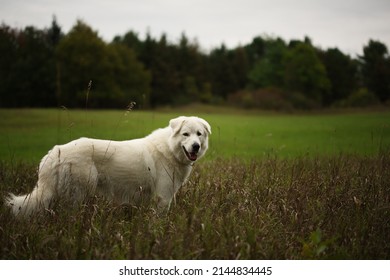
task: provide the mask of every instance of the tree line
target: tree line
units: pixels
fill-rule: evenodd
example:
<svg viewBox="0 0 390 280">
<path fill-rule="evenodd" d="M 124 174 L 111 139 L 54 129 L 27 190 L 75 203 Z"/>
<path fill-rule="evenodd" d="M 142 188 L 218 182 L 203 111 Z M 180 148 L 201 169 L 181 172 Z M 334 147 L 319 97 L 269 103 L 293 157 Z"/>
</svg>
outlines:
<svg viewBox="0 0 390 280">
<path fill-rule="evenodd" d="M 63 33 L 54 17 L 51 26 L 42 30 L 31 26 L 23 29 L 15 29 L 3 23 L 0 28 L 0 107 L 52 107 L 56 106 L 106 108 L 122 108 L 134 101 L 141 109 L 169 105 L 173 106 L 197 102 L 216 104 L 230 104 L 247 108 L 279 109 L 283 110 L 320 108 L 332 106 L 364 106 L 388 103 L 390 98 L 390 60 L 387 46 L 380 41 L 370 40 L 363 48 L 363 54 L 354 59 L 337 48 L 321 49 L 314 46 L 310 39 L 286 41 L 280 38 L 264 36 L 255 37 L 249 44 L 230 49 L 222 45 L 208 52 L 202 51 L 196 40 L 191 40 L 183 33 L 177 43 L 169 42 L 166 35 L 154 39 L 148 32 L 143 40 L 133 30 L 116 37 L 109 44 L 99 37 L 98 33 L 80 19 L 67 34 Z"/>
</svg>

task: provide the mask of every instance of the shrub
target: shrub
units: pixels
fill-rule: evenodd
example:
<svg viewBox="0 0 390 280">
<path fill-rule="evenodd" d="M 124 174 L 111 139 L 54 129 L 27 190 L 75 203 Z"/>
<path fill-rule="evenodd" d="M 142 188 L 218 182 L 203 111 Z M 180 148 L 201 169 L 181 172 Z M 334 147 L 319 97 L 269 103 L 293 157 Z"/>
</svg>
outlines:
<svg viewBox="0 0 390 280">
<path fill-rule="evenodd" d="M 229 96 L 227 101 L 231 104 L 237 105 L 244 108 L 256 108 L 268 110 L 288 110 L 293 109 L 291 105 L 286 99 L 282 90 L 278 88 L 263 88 L 261 89 L 240 91 L 236 93 Z"/>
<path fill-rule="evenodd" d="M 352 93 L 349 97 L 341 101 L 337 104 L 336 105 L 340 107 L 366 107 L 375 106 L 380 104 L 380 102 L 376 95 L 372 92 L 370 91 L 366 88 L 361 88 L 356 91 Z"/>
<path fill-rule="evenodd" d="M 321 106 L 318 102 L 313 99 L 308 99 L 305 95 L 300 92 L 292 92 L 288 94 L 288 99 L 291 104 L 292 107 L 296 109 L 304 110 L 317 109 L 321 107 Z"/>
</svg>

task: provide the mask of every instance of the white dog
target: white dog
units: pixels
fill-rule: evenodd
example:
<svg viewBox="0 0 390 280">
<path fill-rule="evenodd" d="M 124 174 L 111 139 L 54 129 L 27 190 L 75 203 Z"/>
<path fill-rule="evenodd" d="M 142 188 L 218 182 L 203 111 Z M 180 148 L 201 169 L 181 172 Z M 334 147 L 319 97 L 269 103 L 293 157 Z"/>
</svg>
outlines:
<svg viewBox="0 0 390 280">
<path fill-rule="evenodd" d="M 185 182 L 189 176 L 194 162 L 205 154 L 208 147 L 208 136 L 211 132 L 211 126 L 204 120 L 197 117 L 182 117 L 170 120 L 168 127 L 156 130 L 148 136 L 144 138 L 126 141 L 116 141 L 82 138 L 63 145 L 55 146 L 40 162 L 37 184 L 30 194 L 19 196 L 10 194 L 6 201 L 15 215 L 29 215 L 40 209 L 48 208 L 53 198 L 60 198 L 65 195 L 73 201 L 80 202 L 87 196 L 97 192 L 118 203 L 124 203 L 137 204 L 146 199 L 155 201 L 159 210 L 168 208 L 175 194 Z"/>
</svg>

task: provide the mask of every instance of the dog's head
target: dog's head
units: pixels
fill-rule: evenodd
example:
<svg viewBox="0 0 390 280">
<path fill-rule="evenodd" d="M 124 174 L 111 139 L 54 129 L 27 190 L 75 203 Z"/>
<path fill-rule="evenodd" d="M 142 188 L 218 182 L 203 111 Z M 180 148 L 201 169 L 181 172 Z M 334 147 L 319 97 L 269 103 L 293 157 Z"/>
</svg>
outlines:
<svg viewBox="0 0 390 280">
<path fill-rule="evenodd" d="M 203 119 L 196 117 L 186 117 L 182 116 L 177 118 L 170 120 L 169 125 L 172 131 L 169 143 L 171 149 L 178 160 L 184 163 L 190 163 L 195 161 L 204 155 L 208 147 L 208 137 L 211 133 L 211 128 L 207 121 Z"/>
</svg>

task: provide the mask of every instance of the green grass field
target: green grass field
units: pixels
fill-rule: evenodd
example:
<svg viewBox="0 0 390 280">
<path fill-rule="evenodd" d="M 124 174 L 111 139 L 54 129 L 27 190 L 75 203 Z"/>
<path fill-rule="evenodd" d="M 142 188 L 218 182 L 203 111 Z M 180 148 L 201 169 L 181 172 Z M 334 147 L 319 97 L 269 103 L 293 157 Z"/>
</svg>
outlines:
<svg viewBox="0 0 390 280">
<path fill-rule="evenodd" d="M 289 115 L 265 114 L 246 114 L 241 112 L 215 113 L 205 112 L 197 113 L 196 109 L 189 109 L 177 112 L 96 111 L 58 110 L 0 110 L 0 158 L 6 160 L 17 159 L 37 161 L 45 155 L 49 149 L 56 144 L 62 144 L 80 137 L 92 137 L 119 140 L 126 140 L 145 136 L 155 129 L 166 126 L 171 118 L 182 114 L 197 115 L 206 119 L 211 124 L 213 133 L 210 139 L 210 151 L 206 158 L 213 159 L 217 157 L 228 158 L 235 157 L 249 159 L 257 159 L 271 154 L 283 157 L 292 157 L 308 155 L 329 155 L 342 153 L 366 155 L 376 155 L 380 149 L 390 147 L 390 112 L 343 113 L 333 114 Z"/>
<path fill-rule="evenodd" d="M 0 259 L 390 259 L 390 149 L 390 112 L 367 112 L 285 115 L 223 110 L 216 108 L 187 108 L 173 113 L 169 111 L 147 112 L 48 110 L 0 110 L 0 201 L 10 192 L 22 193 L 31 192 L 37 178 L 37 165 L 40 159 L 53 145 L 64 143 L 82 136 L 115 139 L 119 140 L 141 137 L 159 127 L 166 126 L 169 120 L 178 115 L 199 115 L 210 122 L 213 131 L 209 153 L 196 165 L 188 183 L 180 190 L 170 212 L 163 216 L 157 216 L 153 205 L 145 207 L 116 206 L 95 195 L 77 207 L 69 207 L 67 200 L 56 202 L 53 208 L 25 220 L 15 220 L 0 202 Z"/>
</svg>

